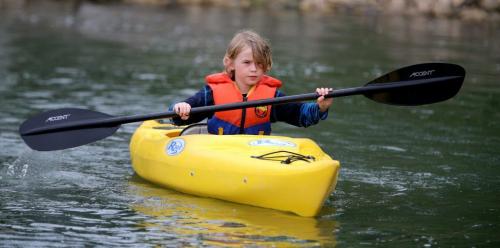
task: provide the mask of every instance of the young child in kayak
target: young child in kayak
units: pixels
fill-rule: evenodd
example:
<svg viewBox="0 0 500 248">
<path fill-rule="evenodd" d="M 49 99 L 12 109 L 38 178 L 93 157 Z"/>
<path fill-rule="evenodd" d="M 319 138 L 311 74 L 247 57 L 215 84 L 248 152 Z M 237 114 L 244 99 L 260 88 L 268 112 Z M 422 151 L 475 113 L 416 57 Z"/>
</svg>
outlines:
<svg viewBox="0 0 500 248">
<path fill-rule="evenodd" d="M 265 74 L 271 69 L 272 60 L 270 47 L 266 41 L 255 32 L 246 30 L 236 33 L 228 46 L 226 53 L 223 59 L 224 71 L 206 76 L 206 85 L 198 92 L 184 101 L 175 104 L 172 108 L 179 116 L 172 118 L 175 125 L 185 125 L 202 121 L 207 117 L 208 132 L 212 134 L 271 134 L 271 122 L 282 121 L 300 127 L 307 127 L 327 118 L 328 110 L 334 98 L 323 98 L 331 89 L 325 88 L 317 88 L 316 91 L 320 96 L 315 103 L 290 103 L 271 106 L 264 106 L 202 114 L 190 115 L 191 108 L 205 106 L 247 101 L 285 96 L 278 88 L 282 85 L 281 81 Z"/>
</svg>

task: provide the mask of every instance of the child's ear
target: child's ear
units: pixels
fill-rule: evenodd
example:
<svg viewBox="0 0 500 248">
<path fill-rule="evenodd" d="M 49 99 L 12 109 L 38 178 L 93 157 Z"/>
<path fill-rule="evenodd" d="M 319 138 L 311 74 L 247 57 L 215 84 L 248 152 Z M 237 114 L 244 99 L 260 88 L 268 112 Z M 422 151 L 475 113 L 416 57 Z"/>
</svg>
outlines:
<svg viewBox="0 0 500 248">
<path fill-rule="evenodd" d="M 226 68 L 226 71 L 230 71 L 234 70 L 234 67 L 233 62 L 230 58 L 229 59 L 226 55 L 223 60 L 224 67 Z"/>
</svg>

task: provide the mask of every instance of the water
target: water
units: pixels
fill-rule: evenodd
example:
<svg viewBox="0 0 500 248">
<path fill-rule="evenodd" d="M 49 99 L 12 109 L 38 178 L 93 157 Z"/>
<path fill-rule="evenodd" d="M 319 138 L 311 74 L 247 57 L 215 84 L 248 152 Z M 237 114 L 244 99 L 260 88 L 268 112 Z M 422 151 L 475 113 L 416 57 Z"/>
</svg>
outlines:
<svg viewBox="0 0 500 248">
<path fill-rule="evenodd" d="M 62 4 L 50 5 L 42 3 L 25 5 L 23 9 L 0 13 L 0 192 L 0 246 L 238 246 L 334 246 L 345 247 L 379 245 L 383 246 L 440 247 L 498 247 L 500 243 L 500 168 L 500 84 L 500 35 L 498 23 L 465 23 L 454 20 L 369 16 L 306 16 L 294 12 L 244 11 L 210 8 L 184 8 L 170 9 L 113 5 L 99 6 L 84 4 L 76 8 Z M 220 70 L 225 46 L 236 30 L 247 27 L 255 29 L 272 42 L 275 64 L 271 74 L 285 81 L 284 91 L 289 94 L 310 93 L 316 86 L 348 87 L 359 86 L 386 72 L 410 64 L 433 61 L 453 62 L 464 66 L 468 73 L 464 86 L 458 96 L 444 103 L 408 108 L 382 105 L 359 96 L 335 99 L 329 119 L 314 127 L 302 129 L 281 124 L 274 124 L 275 134 L 313 138 L 328 153 L 342 162 L 341 176 L 337 188 L 317 218 L 304 218 L 281 212 L 191 196 L 159 188 L 136 177 L 131 168 L 127 144 L 137 124 L 124 125 L 115 135 L 90 145 L 58 152 L 34 152 L 25 146 L 17 133 L 18 126 L 27 118 L 44 110 L 66 107 L 88 108 L 115 115 L 139 114 L 164 111 L 170 103 L 185 98 L 201 87 L 203 75 Z"/>
</svg>

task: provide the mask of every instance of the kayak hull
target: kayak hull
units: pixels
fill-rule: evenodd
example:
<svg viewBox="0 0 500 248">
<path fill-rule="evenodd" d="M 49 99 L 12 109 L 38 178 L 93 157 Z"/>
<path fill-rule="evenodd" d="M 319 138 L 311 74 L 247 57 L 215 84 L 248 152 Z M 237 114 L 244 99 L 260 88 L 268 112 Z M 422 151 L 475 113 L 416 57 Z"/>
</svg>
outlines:
<svg viewBox="0 0 500 248">
<path fill-rule="evenodd" d="M 212 135 L 202 134 L 178 136 L 182 129 L 155 121 L 145 121 L 133 135 L 130 146 L 132 166 L 137 174 L 148 181 L 182 192 L 195 195 L 220 199 L 245 204 L 291 212 L 303 216 L 313 216 L 317 215 L 326 199 L 335 188 L 340 166 L 338 161 L 332 159 L 326 154 L 311 139 L 301 139 L 277 136 L 233 135 Z M 267 157 L 265 155 L 277 151 L 286 156 L 279 161 L 269 160 L 272 154 Z M 291 153 L 314 157 L 314 159 L 297 159 L 297 155 Z M 287 159 L 292 161 L 288 164 L 281 162 Z M 256 158 L 258 155 L 266 159 Z"/>
</svg>

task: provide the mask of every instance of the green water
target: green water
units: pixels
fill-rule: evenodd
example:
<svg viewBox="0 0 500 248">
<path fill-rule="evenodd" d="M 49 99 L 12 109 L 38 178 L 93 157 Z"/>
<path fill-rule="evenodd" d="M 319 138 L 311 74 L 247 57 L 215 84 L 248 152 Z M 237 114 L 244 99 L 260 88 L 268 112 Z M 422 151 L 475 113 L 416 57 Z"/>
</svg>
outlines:
<svg viewBox="0 0 500 248">
<path fill-rule="evenodd" d="M 374 245 L 397 247 L 496 247 L 500 246 L 500 94 L 500 31 L 498 23 L 465 23 L 455 20 L 369 16 L 308 16 L 293 12 L 278 13 L 264 10 L 246 11 L 211 8 L 178 8 L 174 9 L 122 6 L 101 6 L 82 4 L 78 10 L 61 5 L 32 4 L 15 11 L 0 11 L 0 247 L 49 246 L 234 246 L 326 246 L 353 247 Z M 319 85 L 340 88 L 359 86 L 382 74 L 403 66 L 422 62 L 441 61 L 460 64 L 466 68 L 467 76 L 462 90 L 455 98 L 442 103 L 409 108 L 382 105 L 359 96 L 335 99 L 328 120 L 306 130 L 278 123 L 272 128 L 276 134 L 312 138 L 329 154 L 341 161 L 342 169 L 336 190 L 328 199 L 320 215 L 315 218 L 304 218 L 281 212 L 191 196 L 159 188 L 134 176 L 128 155 L 128 142 L 137 124 L 124 125 L 116 134 L 104 140 L 78 148 L 54 152 L 35 152 L 26 147 L 16 132 L 22 121 L 41 111 L 65 107 L 87 108 L 115 115 L 141 114 L 166 110 L 168 105 L 194 93 L 202 86 L 204 75 L 220 70 L 225 47 L 234 32 L 242 28 L 252 28 L 268 38 L 272 44 L 275 64 L 270 74 L 285 81 L 284 91 L 289 95 L 310 92 Z"/>
</svg>

